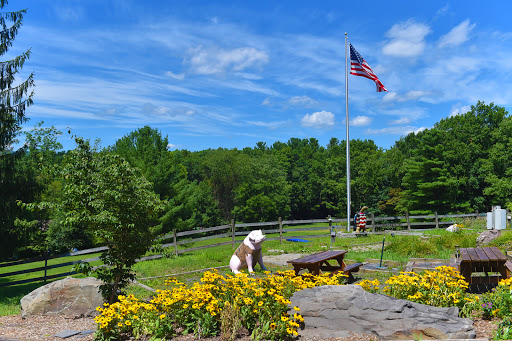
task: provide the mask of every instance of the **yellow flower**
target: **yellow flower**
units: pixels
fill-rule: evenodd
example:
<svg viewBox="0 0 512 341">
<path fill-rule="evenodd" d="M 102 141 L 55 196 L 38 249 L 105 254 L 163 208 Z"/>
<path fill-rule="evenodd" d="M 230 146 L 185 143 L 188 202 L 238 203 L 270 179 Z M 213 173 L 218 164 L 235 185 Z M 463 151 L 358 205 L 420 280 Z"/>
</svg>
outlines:
<svg viewBox="0 0 512 341">
<path fill-rule="evenodd" d="M 165 314 L 161 314 L 160 317 L 160 319 L 163 319 L 167 316 Z"/>
</svg>

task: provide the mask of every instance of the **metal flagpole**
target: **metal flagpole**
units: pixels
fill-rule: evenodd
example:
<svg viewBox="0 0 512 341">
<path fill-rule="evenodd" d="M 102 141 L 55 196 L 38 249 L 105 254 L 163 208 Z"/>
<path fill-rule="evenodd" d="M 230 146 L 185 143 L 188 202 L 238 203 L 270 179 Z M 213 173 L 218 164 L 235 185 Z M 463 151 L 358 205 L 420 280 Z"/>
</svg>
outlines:
<svg viewBox="0 0 512 341">
<path fill-rule="evenodd" d="M 348 37 L 346 32 L 345 35 L 345 83 L 346 87 L 345 91 L 346 95 L 346 163 L 347 185 L 347 232 L 350 232 L 351 208 L 351 202 L 350 179 L 350 157 L 349 122 L 349 117 L 348 94 L 348 56 L 347 52 L 348 48 Z"/>
</svg>

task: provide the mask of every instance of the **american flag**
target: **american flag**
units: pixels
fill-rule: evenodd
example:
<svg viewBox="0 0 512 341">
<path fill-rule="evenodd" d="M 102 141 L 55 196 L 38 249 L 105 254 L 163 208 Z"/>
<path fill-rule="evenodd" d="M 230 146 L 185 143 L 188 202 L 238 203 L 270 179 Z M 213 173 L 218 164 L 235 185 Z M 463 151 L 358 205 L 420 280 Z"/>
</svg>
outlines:
<svg viewBox="0 0 512 341">
<path fill-rule="evenodd" d="M 351 44 L 350 45 L 351 72 L 349 73 L 353 75 L 365 77 L 374 81 L 377 88 L 377 92 L 388 91 L 380 81 L 374 73 L 369 65 L 355 49 Z"/>
</svg>

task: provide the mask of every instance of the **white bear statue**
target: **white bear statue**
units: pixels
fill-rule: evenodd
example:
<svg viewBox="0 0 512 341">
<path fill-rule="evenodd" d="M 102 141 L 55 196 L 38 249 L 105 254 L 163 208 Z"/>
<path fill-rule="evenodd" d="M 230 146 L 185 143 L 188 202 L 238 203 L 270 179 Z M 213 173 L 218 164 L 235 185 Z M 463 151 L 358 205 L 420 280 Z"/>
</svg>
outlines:
<svg viewBox="0 0 512 341">
<path fill-rule="evenodd" d="M 238 247 L 231 258 L 229 266 L 230 266 L 231 271 L 237 274 L 243 269 L 247 268 L 250 274 L 254 273 L 254 266 L 258 263 L 263 271 L 267 270 L 263 263 L 261 244 L 265 241 L 266 237 L 261 230 L 252 230 L 244 240 L 242 244 Z"/>
</svg>

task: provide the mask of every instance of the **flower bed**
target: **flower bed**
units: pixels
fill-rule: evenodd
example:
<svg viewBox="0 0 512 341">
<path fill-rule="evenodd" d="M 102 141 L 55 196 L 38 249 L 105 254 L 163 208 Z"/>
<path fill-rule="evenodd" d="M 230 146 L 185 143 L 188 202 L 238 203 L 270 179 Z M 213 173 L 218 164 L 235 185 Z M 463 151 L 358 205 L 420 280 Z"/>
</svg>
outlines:
<svg viewBox="0 0 512 341">
<path fill-rule="evenodd" d="M 459 307 L 461 316 L 468 316 L 479 301 L 479 296 L 465 293 L 469 285 L 455 268 L 447 266 L 439 266 L 433 271 L 426 271 L 420 274 L 413 272 L 401 272 L 399 275 L 390 277 L 385 283 L 386 285 L 382 291 L 389 296 L 438 307 L 448 307 L 455 306 Z M 379 292 L 381 288 L 378 280 L 366 280 L 359 283 L 366 290 L 370 292 Z"/>
<path fill-rule="evenodd" d="M 128 337 L 143 338 L 170 338 L 180 333 L 185 334 L 192 333 L 199 337 L 203 337 L 221 334 L 224 339 L 234 339 L 242 327 L 250 331 L 253 339 L 278 340 L 286 340 L 298 335 L 297 329 L 303 320 L 299 307 L 294 307 L 292 312 L 288 314 L 289 299 L 295 291 L 322 285 L 338 285 L 343 283 L 346 275 L 338 274 L 331 277 L 310 275 L 296 276 L 293 270 L 273 274 L 266 272 L 263 278 L 251 277 L 245 274 L 221 276 L 217 271 L 204 273 L 200 281 L 189 287 L 175 279 L 169 279 L 166 283 L 171 287 L 166 290 L 157 291 L 157 295 L 149 303 L 141 302 L 132 295 L 119 297 L 119 301 L 113 304 L 97 308 L 101 314 L 94 319 L 98 325 L 97 340 L 117 340 Z"/>
</svg>

